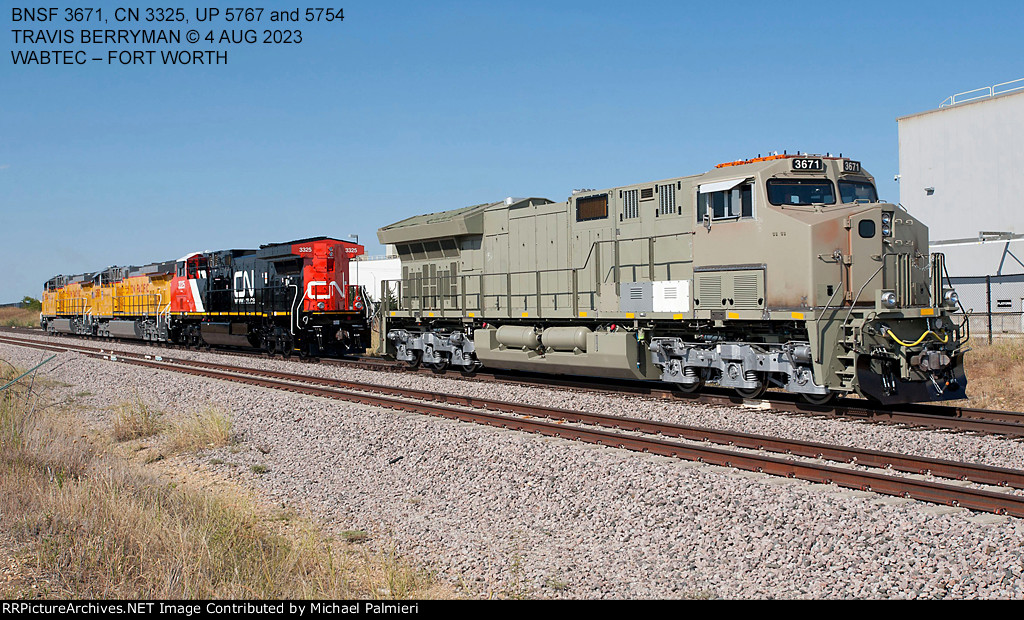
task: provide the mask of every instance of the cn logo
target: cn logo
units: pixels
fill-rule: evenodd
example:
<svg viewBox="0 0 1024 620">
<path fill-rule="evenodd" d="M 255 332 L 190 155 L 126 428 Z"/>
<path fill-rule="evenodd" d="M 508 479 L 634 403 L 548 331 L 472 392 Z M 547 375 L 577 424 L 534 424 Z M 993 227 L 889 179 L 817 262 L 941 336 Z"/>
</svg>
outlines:
<svg viewBox="0 0 1024 620">
<path fill-rule="evenodd" d="M 306 294 L 306 298 L 313 300 L 327 300 L 332 299 L 333 291 L 337 290 L 340 299 L 344 299 L 344 294 L 342 290 L 336 282 L 316 281 L 312 281 L 307 285 Z M 326 294 L 315 294 L 314 287 L 328 287 L 326 290 Z"/>
<path fill-rule="evenodd" d="M 254 271 L 240 271 L 235 273 L 233 278 L 234 290 L 234 296 L 236 300 L 241 301 L 247 298 L 254 298 L 255 279 L 254 275 Z"/>
</svg>

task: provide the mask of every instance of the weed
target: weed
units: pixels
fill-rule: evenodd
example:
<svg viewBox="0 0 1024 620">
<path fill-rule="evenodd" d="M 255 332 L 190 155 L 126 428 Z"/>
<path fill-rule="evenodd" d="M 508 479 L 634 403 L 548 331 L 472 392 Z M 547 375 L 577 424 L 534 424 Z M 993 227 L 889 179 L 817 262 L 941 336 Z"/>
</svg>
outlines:
<svg viewBox="0 0 1024 620">
<path fill-rule="evenodd" d="M 710 590 L 691 590 L 683 593 L 682 597 L 685 599 L 694 600 L 709 600 L 715 598 L 715 593 Z"/>
<path fill-rule="evenodd" d="M 161 420 L 163 413 L 157 409 L 147 404 L 137 393 L 132 400 L 122 402 L 114 406 L 113 435 L 117 441 L 125 441 L 149 437 L 157 434 L 164 428 Z"/>
<path fill-rule="evenodd" d="M 40 323 L 40 310 L 33 308 L 20 308 L 8 307 L 6 308 L 0 308 L 0 325 L 7 327 L 39 327 Z"/>
<path fill-rule="evenodd" d="M 180 421 L 172 425 L 169 440 L 169 449 L 175 451 L 196 452 L 203 449 L 225 446 L 232 442 L 231 419 L 227 412 L 218 407 L 210 405 L 188 414 Z"/>
<path fill-rule="evenodd" d="M 1024 411 L 1024 340 L 1016 339 L 1000 339 L 990 345 L 984 342 L 983 338 L 972 338 L 971 345 L 973 349 L 965 355 L 965 371 L 968 379 L 967 392 L 971 400 L 963 402 L 965 406 L 1017 411 Z"/>
<path fill-rule="evenodd" d="M 507 597 L 513 599 L 525 599 L 527 596 L 527 588 L 525 582 L 525 571 L 521 557 L 518 551 L 513 553 L 509 570 L 509 586 L 503 594 Z"/>
<path fill-rule="evenodd" d="M 554 577 L 548 577 L 545 581 L 545 586 L 551 589 L 558 591 L 565 591 L 568 587 L 568 583 L 560 578 Z"/>
<path fill-rule="evenodd" d="M 365 531 L 359 530 L 348 530 L 341 532 L 342 539 L 350 543 L 355 543 L 362 542 L 368 539 L 368 535 Z"/>
<path fill-rule="evenodd" d="M 55 410 L 48 398 L 30 383 L 13 386 L 0 394 L 0 527 L 5 533 L 31 545 L 33 570 L 46 579 L 23 591 L 37 597 L 41 592 L 53 598 L 120 599 L 230 599 L 432 597 L 452 597 L 451 590 L 436 585 L 430 576 L 415 570 L 394 553 L 379 555 L 335 544 L 306 522 L 293 523 L 291 510 L 279 514 L 288 524 L 272 523 L 250 499 L 226 493 L 190 492 L 188 484 L 164 483 L 130 459 L 139 451 L 113 442 L 109 435 L 84 434 L 75 408 Z M 137 401 L 119 406 L 121 438 L 138 433 L 143 421 L 157 426 L 158 412 Z M 0 589 L 4 596 L 22 591 L 14 590 Z"/>
<path fill-rule="evenodd" d="M 265 474 L 269 472 L 269 468 L 264 465 L 260 464 L 255 464 L 250 466 L 250 471 L 257 475 L 261 475 Z"/>
</svg>

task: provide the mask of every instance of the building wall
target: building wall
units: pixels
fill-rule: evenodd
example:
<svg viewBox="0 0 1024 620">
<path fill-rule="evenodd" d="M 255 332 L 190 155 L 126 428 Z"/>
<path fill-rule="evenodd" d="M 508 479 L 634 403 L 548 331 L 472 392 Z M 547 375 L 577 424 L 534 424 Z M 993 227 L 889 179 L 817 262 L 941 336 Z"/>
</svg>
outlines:
<svg viewBox="0 0 1024 620">
<path fill-rule="evenodd" d="M 381 282 L 385 280 L 401 280 L 401 263 L 399 258 L 386 258 L 384 259 L 351 261 L 349 266 L 350 280 L 353 284 L 365 286 L 375 300 L 381 300 Z"/>
<path fill-rule="evenodd" d="M 976 237 L 981 232 L 1010 232 L 1024 235 L 1024 137 L 1024 90 L 899 118 L 900 202 L 912 213 L 928 224 L 933 242 L 940 242 L 934 250 L 945 251 L 940 241 Z M 967 245 L 948 252 L 956 254 L 957 260 L 949 262 L 950 270 L 962 275 L 995 274 L 1000 262 L 994 257 L 1002 256 L 1003 242 L 998 247 L 980 244 L 975 252 Z M 1005 273 L 1024 273 L 1016 262 L 1008 261 Z"/>
</svg>

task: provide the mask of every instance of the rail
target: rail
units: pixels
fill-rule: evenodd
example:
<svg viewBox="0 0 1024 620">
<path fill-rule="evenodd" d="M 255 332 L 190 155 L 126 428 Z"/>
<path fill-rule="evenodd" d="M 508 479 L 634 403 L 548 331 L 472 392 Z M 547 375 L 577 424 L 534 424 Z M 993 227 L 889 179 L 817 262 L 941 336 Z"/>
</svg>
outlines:
<svg viewBox="0 0 1024 620">
<path fill-rule="evenodd" d="M 1024 89 L 1024 78 L 1020 78 L 1015 80 L 958 93 L 946 98 L 939 106 L 940 108 L 954 106 L 958 104 L 990 97 Z M 1012 85 L 1012 87 L 1003 88 Z"/>
<path fill-rule="evenodd" d="M 1024 498 L 1017 494 L 920 479 L 922 473 L 1020 489 L 1024 484 L 1024 471 L 864 450 L 853 447 L 798 442 L 771 437 L 668 424 L 569 410 L 529 407 L 443 394 L 429 394 L 430 399 L 424 403 L 422 391 L 405 396 L 383 387 L 286 373 L 182 360 L 155 360 L 135 354 L 87 351 L 83 348 L 20 342 L 11 343 L 46 350 L 74 350 L 94 358 L 172 372 L 434 416 L 618 448 L 816 482 L 1024 518 Z M 860 466 L 882 467 L 919 476 L 906 476 L 836 466 L 798 459 L 737 451 L 733 446 L 805 457 L 853 462 Z M 729 449 L 705 446 L 704 442 L 730 445 Z M 621 428 L 631 434 L 603 430 L 607 428 Z M 491 412 L 492 407 L 514 415 Z"/>
</svg>

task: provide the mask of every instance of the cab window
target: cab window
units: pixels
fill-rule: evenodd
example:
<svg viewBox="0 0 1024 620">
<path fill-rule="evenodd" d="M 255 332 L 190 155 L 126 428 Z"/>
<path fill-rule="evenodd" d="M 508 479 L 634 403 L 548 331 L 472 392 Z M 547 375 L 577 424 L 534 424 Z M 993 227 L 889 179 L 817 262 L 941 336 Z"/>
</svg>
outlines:
<svg viewBox="0 0 1024 620">
<path fill-rule="evenodd" d="M 840 195 L 843 203 L 851 203 L 859 201 L 878 202 L 877 191 L 873 184 L 868 182 L 854 181 L 839 181 L 839 187 Z"/>
<path fill-rule="evenodd" d="M 726 219 L 749 218 L 753 217 L 752 184 L 745 183 L 729 189 L 698 194 L 698 205 L 697 214 L 698 220 L 703 220 L 706 213 L 710 213 L 712 220 Z"/>
<path fill-rule="evenodd" d="M 817 204 L 835 204 L 835 191 L 833 183 L 826 179 L 770 179 L 767 183 L 768 197 L 771 204 L 777 206 L 787 205 L 798 206 L 807 206 Z"/>
</svg>

